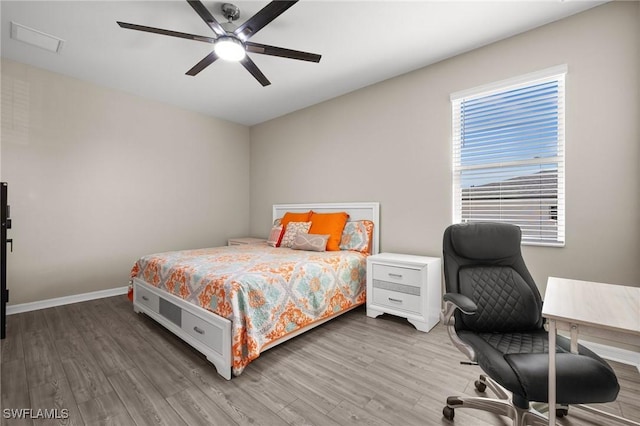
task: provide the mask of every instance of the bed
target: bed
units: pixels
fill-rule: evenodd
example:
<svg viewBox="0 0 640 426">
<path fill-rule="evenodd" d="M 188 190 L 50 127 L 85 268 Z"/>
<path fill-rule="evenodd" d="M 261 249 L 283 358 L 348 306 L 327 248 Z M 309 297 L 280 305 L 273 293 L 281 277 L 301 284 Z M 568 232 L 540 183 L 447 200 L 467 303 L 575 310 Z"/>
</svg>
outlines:
<svg viewBox="0 0 640 426">
<path fill-rule="evenodd" d="M 271 247 L 263 243 L 161 253 L 144 256 L 135 263 L 132 272 L 134 312 L 146 314 L 207 357 L 221 376 L 228 380 L 234 375 L 240 375 L 245 367 L 264 351 L 365 303 L 366 273 L 366 253 L 350 250 L 316 252 L 279 247 Z M 379 250 L 379 203 L 323 203 L 319 204 L 279 204 L 273 206 L 272 220 L 281 218 L 287 213 L 301 213 L 311 211 L 318 213 L 347 212 L 349 222 L 371 221 L 373 226 L 368 254 L 376 254 Z"/>
</svg>

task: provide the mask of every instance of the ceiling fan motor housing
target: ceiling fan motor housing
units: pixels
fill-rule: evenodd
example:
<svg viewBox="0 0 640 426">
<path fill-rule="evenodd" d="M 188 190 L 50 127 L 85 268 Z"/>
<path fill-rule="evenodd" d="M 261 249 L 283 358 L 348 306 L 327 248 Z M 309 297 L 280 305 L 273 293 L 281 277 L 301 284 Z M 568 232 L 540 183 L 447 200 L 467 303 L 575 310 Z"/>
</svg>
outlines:
<svg viewBox="0 0 640 426">
<path fill-rule="evenodd" d="M 240 10 L 236 5 L 229 3 L 223 3 L 221 7 L 222 12 L 224 17 L 229 21 L 234 21 L 240 18 Z"/>
</svg>

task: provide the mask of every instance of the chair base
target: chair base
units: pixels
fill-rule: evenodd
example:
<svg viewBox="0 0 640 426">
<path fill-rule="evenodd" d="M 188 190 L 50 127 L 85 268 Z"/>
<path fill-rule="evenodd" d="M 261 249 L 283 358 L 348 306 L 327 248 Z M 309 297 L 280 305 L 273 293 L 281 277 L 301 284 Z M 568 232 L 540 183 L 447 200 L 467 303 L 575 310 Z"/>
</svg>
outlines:
<svg viewBox="0 0 640 426">
<path fill-rule="evenodd" d="M 512 394 L 503 387 L 491 379 L 481 374 L 479 380 L 475 382 L 476 390 L 483 392 L 488 387 L 498 398 L 459 396 L 452 396 L 447 398 L 447 404 L 443 409 L 443 416 L 449 420 L 453 420 L 456 408 L 461 408 L 478 409 L 511 418 L 514 426 L 548 426 L 548 418 L 530 407 L 524 408 L 514 405 Z"/>
</svg>

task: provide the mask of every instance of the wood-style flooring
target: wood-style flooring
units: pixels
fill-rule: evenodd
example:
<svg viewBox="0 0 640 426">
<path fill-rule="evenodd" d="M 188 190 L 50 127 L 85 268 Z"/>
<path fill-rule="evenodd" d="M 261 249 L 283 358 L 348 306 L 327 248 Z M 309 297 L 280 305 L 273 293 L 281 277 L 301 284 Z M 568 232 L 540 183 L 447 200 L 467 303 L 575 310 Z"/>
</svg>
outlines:
<svg viewBox="0 0 640 426">
<path fill-rule="evenodd" d="M 458 409 L 453 423 L 442 418 L 442 408 L 448 395 L 476 394 L 473 383 L 480 372 L 478 367 L 458 364 L 465 358 L 451 344 L 444 328 L 440 324 L 429 333 L 419 332 L 403 319 L 385 315 L 375 319 L 367 318 L 362 307 L 263 353 L 239 376 L 227 381 L 220 377 L 206 359 L 144 315 L 135 314 L 126 297 L 120 296 L 8 316 L 8 337 L 1 343 L 1 425 L 67 424 L 72 425 L 323 425 L 509 425 L 509 419 L 473 410 Z M 640 374 L 636 368 L 613 363 L 622 387 L 618 400 L 599 407 L 640 422 Z M 68 419 L 8 419 L 10 409 L 29 409 L 35 418 L 39 409 L 56 410 L 59 415 L 68 414 Z M 613 423 L 572 408 L 569 416 L 559 423 L 565 425 L 608 425 Z"/>
</svg>

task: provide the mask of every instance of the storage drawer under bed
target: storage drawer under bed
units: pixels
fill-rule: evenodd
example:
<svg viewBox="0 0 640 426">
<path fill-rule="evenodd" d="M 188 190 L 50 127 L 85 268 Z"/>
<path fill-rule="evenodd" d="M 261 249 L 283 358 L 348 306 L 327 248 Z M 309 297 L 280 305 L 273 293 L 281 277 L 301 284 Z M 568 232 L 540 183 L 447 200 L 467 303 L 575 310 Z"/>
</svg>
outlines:
<svg viewBox="0 0 640 426">
<path fill-rule="evenodd" d="M 136 302 L 141 304 L 147 307 L 156 313 L 159 313 L 160 311 L 159 301 L 160 299 L 158 295 L 140 286 L 135 286 L 135 296 Z"/>
<path fill-rule="evenodd" d="M 146 284 L 140 284 L 139 280 L 134 280 L 134 295 L 136 304 L 157 321 L 167 326 L 169 322 L 174 326 L 179 328 L 180 332 L 173 330 L 176 334 L 184 339 L 183 334 L 195 339 L 207 348 L 203 351 L 201 347 L 199 350 L 209 356 L 212 352 L 225 358 L 230 348 L 230 341 L 226 335 L 230 333 L 230 322 L 211 313 L 205 313 L 212 318 L 208 320 L 201 316 L 196 314 L 195 310 L 201 310 L 196 305 L 192 306 L 187 302 L 185 302 L 170 294 L 165 295 L 159 290 L 150 287 Z"/>
<path fill-rule="evenodd" d="M 219 328 L 186 311 L 182 310 L 182 323 L 181 328 L 188 334 L 205 344 L 211 346 L 212 342 L 218 341 L 221 337 L 222 332 Z"/>
</svg>

